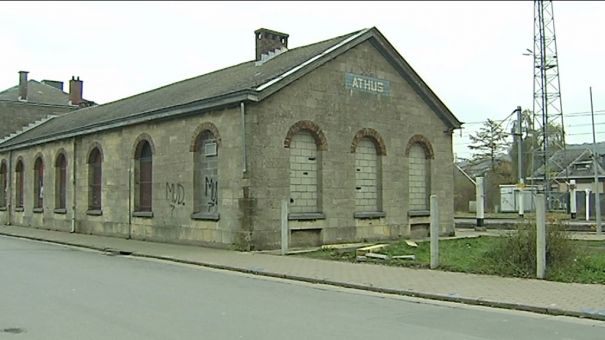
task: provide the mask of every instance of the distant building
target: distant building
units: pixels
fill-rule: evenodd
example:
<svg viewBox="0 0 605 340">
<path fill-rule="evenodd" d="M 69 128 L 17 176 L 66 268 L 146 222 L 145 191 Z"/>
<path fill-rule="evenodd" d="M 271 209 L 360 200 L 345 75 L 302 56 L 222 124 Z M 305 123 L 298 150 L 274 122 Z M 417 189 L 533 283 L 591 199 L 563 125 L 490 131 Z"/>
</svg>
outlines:
<svg viewBox="0 0 605 340">
<path fill-rule="evenodd" d="M 570 180 L 576 180 L 576 190 L 582 190 L 589 189 L 591 192 L 596 190 L 594 178 L 593 147 L 593 143 L 585 143 L 583 144 L 571 144 L 567 145 L 565 150 L 560 150 L 554 153 L 549 160 L 549 164 L 555 164 L 550 168 L 555 169 L 549 175 L 553 191 L 567 192 L 567 186 Z M 596 143 L 597 162 L 597 171 L 600 193 L 603 193 L 605 188 L 605 142 Z M 544 166 L 540 166 L 527 180 L 528 183 L 543 184 L 544 178 Z"/>
<path fill-rule="evenodd" d="M 289 35 L 266 29 L 255 30 L 256 59 L 103 105 L 85 108 L 53 118 L 0 144 L 0 180 L 7 189 L 0 199 L 0 221 L 18 225 L 138 239 L 252 249 L 280 248 L 282 203 L 287 202 L 290 246 L 371 240 L 394 239 L 428 229 L 430 221 L 429 197 L 435 194 L 439 203 L 440 234 L 454 234 L 452 132 L 462 124 L 376 28 L 369 28 L 297 48 L 288 48 Z M 213 54 L 221 51 L 209 45 Z"/>
<path fill-rule="evenodd" d="M 63 92 L 63 82 L 52 80 L 44 80 L 40 81 L 32 80 L 28 80 L 28 71 L 19 71 L 19 84 L 0 92 L 0 141 L 4 139 L 11 134 L 19 131 L 27 127 L 31 124 L 42 121 L 50 115 L 58 115 L 95 104 L 94 102 L 82 98 L 83 81 L 73 78 L 69 82 L 69 93 Z"/>
<path fill-rule="evenodd" d="M 485 209 L 490 212 L 497 210 L 500 200 L 500 194 L 499 185 L 512 183 L 511 172 L 511 160 L 509 154 L 498 154 L 493 165 L 490 158 L 474 159 L 469 160 L 463 159 L 456 162 L 454 169 L 454 174 L 455 188 L 454 192 L 455 198 L 455 211 L 460 212 L 468 212 L 476 200 L 476 196 L 475 181 L 477 177 L 484 177 Z"/>
</svg>

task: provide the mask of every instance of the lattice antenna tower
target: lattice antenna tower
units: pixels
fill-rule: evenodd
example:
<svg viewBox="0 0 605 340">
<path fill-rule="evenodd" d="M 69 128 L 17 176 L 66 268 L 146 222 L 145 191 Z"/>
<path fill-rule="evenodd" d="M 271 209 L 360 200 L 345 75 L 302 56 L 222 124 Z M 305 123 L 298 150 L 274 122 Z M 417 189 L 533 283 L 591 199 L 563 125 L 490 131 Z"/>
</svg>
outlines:
<svg viewBox="0 0 605 340">
<path fill-rule="evenodd" d="M 542 133 L 539 137 L 532 153 L 532 165 L 536 164 L 534 157 L 540 157 L 538 162 L 544 166 L 544 192 L 550 203 L 547 208 L 554 209 L 553 202 L 557 200 L 553 195 L 553 188 L 558 191 L 560 179 L 567 176 L 566 169 L 560 162 L 551 156 L 559 150 L 565 150 L 565 131 L 564 127 L 559 70 L 559 61 L 557 49 L 552 1 L 535 0 L 534 5 L 534 46 L 533 50 L 534 62 L 533 104 L 534 126 L 539 127 Z M 550 126 L 559 126 L 561 130 L 561 138 L 556 138 Z"/>
</svg>

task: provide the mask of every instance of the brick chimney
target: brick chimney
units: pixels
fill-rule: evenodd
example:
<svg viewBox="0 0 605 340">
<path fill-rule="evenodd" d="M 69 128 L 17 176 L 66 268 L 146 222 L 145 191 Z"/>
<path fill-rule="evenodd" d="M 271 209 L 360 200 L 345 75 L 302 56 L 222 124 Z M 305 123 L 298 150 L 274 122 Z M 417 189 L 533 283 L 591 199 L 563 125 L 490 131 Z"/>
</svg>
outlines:
<svg viewBox="0 0 605 340">
<path fill-rule="evenodd" d="M 23 101 L 27 101 L 28 85 L 28 71 L 19 71 L 19 95 L 18 99 Z"/>
<path fill-rule="evenodd" d="M 270 30 L 265 28 L 260 28 L 253 33 L 255 33 L 256 51 L 256 61 L 260 61 L 263 54 L 267 54 L 278 49 L 287 48 L 289 35 L 288 34 Z"/>
<path fill-rule="evenodd" d="M 72 105 L 79 106 L 82 102 L 83 98 L 82 94 L 83 88 L 83 82 L 79 79 L 79 75 L 76 79 L 73 75 L 72 78 L 69 82 L 69 101 L 70 105 Z"/>
</svg>

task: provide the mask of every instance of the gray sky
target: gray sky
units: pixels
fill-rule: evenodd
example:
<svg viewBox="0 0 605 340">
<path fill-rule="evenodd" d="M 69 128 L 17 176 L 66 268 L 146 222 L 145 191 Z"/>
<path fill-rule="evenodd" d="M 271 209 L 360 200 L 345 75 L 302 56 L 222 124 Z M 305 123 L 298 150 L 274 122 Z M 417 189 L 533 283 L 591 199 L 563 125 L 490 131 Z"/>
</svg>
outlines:
<svg viewBox="0 0 605 340">
<path fill-rule="evenodd" d="M 271 2 L 0 2 L 0 31 L 4 32 L 0 65 L 0 90 L 17 85 L 19 69 L 30 71 L 30 79 L 68 81 L 73 74 L 84 80 L 84 97 L 100 103 L 106 103 L 255 58 L 253 30 L 263 27 L 290 34 L 289 47 L 297 47 L 369 27 L 376 26 L 461 121 L 466 122 L 464 129 L 455 133 L 454 152 L 459 157 L 469 157 L 468 135 L 476 131 L 487 117 L 497 120 L 503 120 L 518 106 L 532 108 L 533 59 L 521 54 L 533 45 L 533 1 L 495 2 Z M 589 85 L 593 88 L 597 141 L 605 141 L 605 68 L 599 64 L 605 59 L 605 24 L 605 1 L 555 1 L 554 8 L 565 125 L 568 143 L 592 142 L 590 116 Z"/>
</svg>

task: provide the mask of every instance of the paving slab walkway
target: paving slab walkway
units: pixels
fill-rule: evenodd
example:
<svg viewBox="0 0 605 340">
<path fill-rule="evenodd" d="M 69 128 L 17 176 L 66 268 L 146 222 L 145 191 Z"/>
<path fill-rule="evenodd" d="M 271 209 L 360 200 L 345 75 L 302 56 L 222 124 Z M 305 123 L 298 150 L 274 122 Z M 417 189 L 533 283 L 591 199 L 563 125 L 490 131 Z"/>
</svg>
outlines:
<svg viewBox="0 0 605 340">
<path fill-rule="evenodd" d="M 520 310 L 555 315 L 564 315 L 588 318 L 605 321 L 605 285 L 566 283 L 529 279 L 510 278 L 422 269 L 405 268 L 363 263 L 349 263 L 289 256 L 282 256 L 259 252 L 241 252 L 229 250 L 151 242 L 13 226 L 0 226 L 0 235 L 45 241 L 100 250 L 120 252 L 134 256 L 155 258 L 261 275 L 388 293 L 462 303 Z"/>
</svg>

